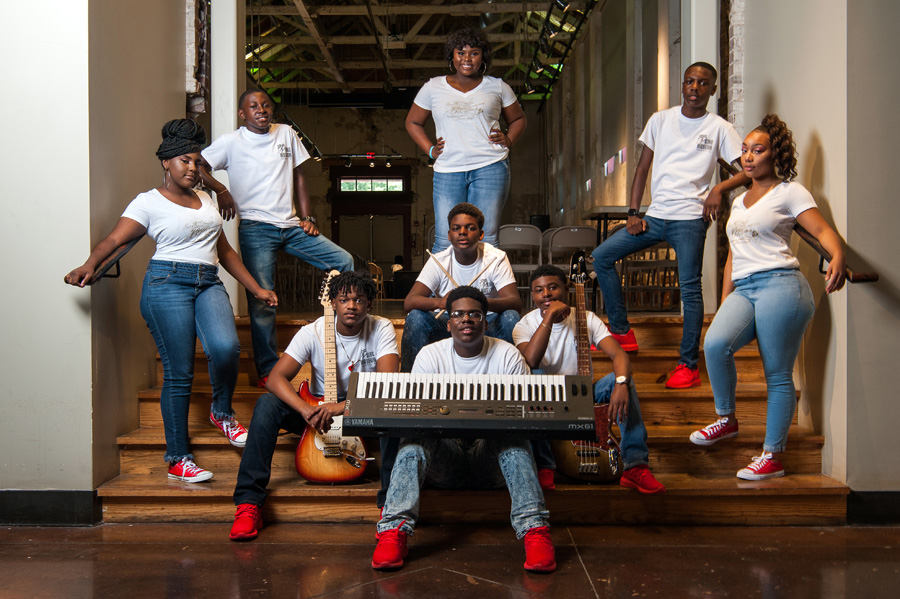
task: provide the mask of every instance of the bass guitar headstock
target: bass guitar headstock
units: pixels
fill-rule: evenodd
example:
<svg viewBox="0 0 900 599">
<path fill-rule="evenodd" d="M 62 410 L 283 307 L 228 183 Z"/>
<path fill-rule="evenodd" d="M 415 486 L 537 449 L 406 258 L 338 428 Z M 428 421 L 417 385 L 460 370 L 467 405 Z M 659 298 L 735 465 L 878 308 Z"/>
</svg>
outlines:
<svg viewBox="0 0 900 599">
<path fill-rule="evenodd" d="M 329 297 L 330 293 L 330 285 L 333 278 L 341 273 L 336 270 L 331 270 L 326 276 L 322 282 L 319 300 L 321 305 L 327 307 L 331 306 L 331 301 Z"/>
<path fill-rule="evenodd" d="M 583 250 L 579 250 L 573 254 L 570 265 L 570 270 L 569 277 L 572 282 L 578 284 L 584 284 L 589 277 L 587 267 L 586 253 Z"/>
</svg>

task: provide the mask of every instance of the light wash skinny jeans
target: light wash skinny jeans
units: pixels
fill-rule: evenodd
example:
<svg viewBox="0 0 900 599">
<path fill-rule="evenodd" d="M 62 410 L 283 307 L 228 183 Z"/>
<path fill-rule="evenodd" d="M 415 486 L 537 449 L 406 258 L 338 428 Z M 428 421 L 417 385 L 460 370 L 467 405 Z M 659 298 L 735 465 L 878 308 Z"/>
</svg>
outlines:
<svg viewBox="0 0 900 599">
<path fill-rule="evenodd" d="M 481 210 L 485 218 L 483 241 L 496 247 L 498 243 L 498 236 L 502 212 L 507 199 L 510 181 L 509 164 L 508 158 L 471 171 L 445 173 L 433 172 L 433 203 L 435 218 L 435 239 L 432 252 L 436 253 L 449 247 L 449 224 L 447 219 L 450 211 L 455 205 L 465 202 L 471 203 Z"/>
<path fill-rule="evenodd" d="M 379 533 L 398 528 L 412 535 L 419 513 L 421 487 L 426 482 L 439 488 L 455 489 L 466 488 L 499 488 L 506 485 L 511 499 L 510 521 L 519 540 L 531 529 L 549 525 L 549 513 L 546 508 L 528 441 L 487 439 L 462 440 L 429 438 L 425 439 L 403 439 L 393 469 L 381 519 L 376 526 Z"/>
<path fill-rule="evenodd" d="M 771 452 L 780 452 L 784 450 L 796 402 L 796 392 L 793 380 L 793 366 L 798 354 L 804 333 L 815 309 L 809 284 L 798 269 L 775 269 L 750 275 L 735 282 L 735 289 L 722 303 L 706 335 L 704 349 L 708 373 L 714 396 L 717 415 L 724 416 L 734 412 L 737 377 L 734 353 L 756 337 L 763 364 L 768 394 L 766 431 L 764 450 Z"/>
</svg>

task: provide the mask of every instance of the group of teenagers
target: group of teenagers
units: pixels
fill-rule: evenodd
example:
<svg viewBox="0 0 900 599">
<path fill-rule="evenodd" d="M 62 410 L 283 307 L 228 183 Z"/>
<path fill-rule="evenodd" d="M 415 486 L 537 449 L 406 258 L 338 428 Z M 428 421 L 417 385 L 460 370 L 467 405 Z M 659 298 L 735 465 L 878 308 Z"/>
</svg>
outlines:
<svg viewBox="0 0 900 599">
<path fill-rule="evenodd" d="M 120 246 L 146 232 L 157 244 L 143 282 L 140 309 L 159 351 L 165 375 L 160 398 L 169 478 L 187 482 L 209 481 L 214 474 L 196 465 L 189 448 L 188 417 L 197 337 L 208 359 L 213 396 L 209 419 L 243 453 L 234 494 L 237 509 L 229 538 L 237 541 L 255 539 L 264 522 L 261 515 L 279 431 L 326 430 L 343 410 L 343 402 L 312 405 L 300 399 L 291 382 L 306 363 L 312 365 L 311 393 L 324 394 L 324 316 L 299 330 L 280 357 L 276 351 L 274 273 L 277 250 L 283 250 L 322 270 L 338 270 L 327 291 L 334 309 L 339 400 L 345 397 L 351 372 L 403 372 L 445 374 L 577 374 L 574 311 L 568 303 L 568 276 L 559 268 L 545 264 L 530 274 L 530 290 L 535 309 L 520 318 L 522 304 L 508 257 L 495 244 L 509 185 L 508 151 L 526 128 L 524 114 L 508 84 L 484 74 L 490 64 L 490 46 L 478 30 L 466 29 L 451 34 L 446 45 L 450 74 L 427 81 L 414 101 L 405 125 L 416 144 L 434 160 L 435 247 L 404 302 L 407 314 L 399 352 L 392 322 L 370 312 L 377 290 L 367 272 L 354 271 L 351 255 L 319 233 L 300 166 L 309 156 L 293 129 L 273 122 L 274 104 L 264 91 L 249 90 L 238 101 L 243 126 L 206 146 L 205 132 L 196 122 L 181 118 L 165 123 L 158 152 L 164 183 L 136 197 L 83 265 L 66 274 L 65 283 L 81 287 L 91 283 L 98 265 Z M 650 471 L 647 438 L 627 352 L 639 349 L 628 321 L 615 262 L 636 251 L 666 240 L 675 248 L 685 321 L 679 361 L 665 385 L 675 389 L 701 385 L 698 364 L 703 311 L 700 281 L 705 229 L 719 215 L 723 194 L 746 184 L 750 189 L 734 200 L 726 229 L 730 246 L 723 283 L 723 301 L 705 337 L 704 353 L 718 420 L 690 435 L 691 442 L 706 446 L 737 435 L 735 350 L 757 339 L 769 393 L 764 451 L 736 476 L 754 481 L 785 474 L 777 455 L 784 450 L 796 400 L 792 371 L 804 332 L 816 306 L 790 246 L 792 228 L 799 222 L 833 255 L 826 276 L 826 292 L 840 290 L 845 278 L 842 241 L 821 216 L 810 193 L 796 181 L 796 152 L 789 128 L 773 114 L 741 141 L 732 124 L 705 110 L 718 80 L 714 66 L 695 62 L 684 73 L 681 105 L 653 114 L 640 137 L 643 148 L 633 181 L 627 224 L 593 251 L 593 263 L 609 320 L 608 328 L 593 312 L 586 313 L 590 343 L 610 358 L 613 371 L 595 383 L 594 401 L 610 403 L 609 416 L 622 432 L 622 485 L 650 495 L 666 490 Z M 443 488 L 508 488 L 511 500 L 510 522 L 526 549 L 525 570 L 550 573 L 556 566 L 543 490 L 554 488 L 554 460 L 547 441 L 476 439 L 381 439 L 381 484 L 376 503 L 381 509 L 372 567 L 383 571 L 402 567 L 419 513 L 420 488 L 426 483 Z M 237 378 L 240 349 L 230 300 L 217 274 L 220 264 L 246 288 L 258 385 L 268 391 L 255 404 L 250 430 L 235 420 L 231 402 Z M 711 187 L 718 158 L 742 165 L 742 173 Z M 239 216 L 239 256 L 222 233 L 223 221 Z M 652 165 L 651 204 L 644 215 L 639 212 Z M 229 173 L 230 190 L 210 175 L 221 168 Z M 424 127 L 432 117 L 438 137 L 433 144 Z M 216 194 L 216 199 L 196 188 L 201 181 Z"/>
</svg>

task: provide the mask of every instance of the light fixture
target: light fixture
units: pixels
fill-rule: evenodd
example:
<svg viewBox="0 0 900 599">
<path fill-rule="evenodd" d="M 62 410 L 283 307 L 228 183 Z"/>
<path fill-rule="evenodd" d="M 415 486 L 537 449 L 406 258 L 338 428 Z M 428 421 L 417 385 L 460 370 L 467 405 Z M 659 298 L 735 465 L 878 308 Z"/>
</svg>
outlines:
<svg viewBox="0 0 900 599">
<path fill-rule="evenodd" d="M 547 32 L 548 30 L 549 38 L 551 39 L 555 38 L 558 34 L 559 30 L 555 28 L 552 24 L 548 22 L 546 25 Z"/>
<path fill-rule="evenodd" d="M 389 158 L 388 160 L 387 158 L 385 166 L 388 168 L 392 167 L 391 166 L 391 163 Z"/>
<path fill-rule="evenodd" d="M 567 2 L 564 0 L 554 0 L 555 4 L 564 12 L 568 10 L 570 6 L 569 2 Z"/>
<path fill-rule="evenodd" d="M 352 158 L 348 157 L 346 159 L 345 165 L 348 169 L 349 168 L 352 166 Z"/>
<path fill-rule="evenodd" d="M 544 71 L 544 67 L 540 61 L 536 58 L 533 61 L 533 69 L 534 73 L 539 74 L 543 72 Z"/>
<path fill-rule="evenodd" d="M 526 81 L 525 84 L 525 89 L 527 94 L 533 94 L 535 90 L 533 86 L 530 81 Z"/>
<path fill-rule="evenodd" d="M 375 167 L 375 163 L 376 162 L 372 161 L 371 160 L 369 164 L 370 168 L 374 168 Z"/>
</svg>

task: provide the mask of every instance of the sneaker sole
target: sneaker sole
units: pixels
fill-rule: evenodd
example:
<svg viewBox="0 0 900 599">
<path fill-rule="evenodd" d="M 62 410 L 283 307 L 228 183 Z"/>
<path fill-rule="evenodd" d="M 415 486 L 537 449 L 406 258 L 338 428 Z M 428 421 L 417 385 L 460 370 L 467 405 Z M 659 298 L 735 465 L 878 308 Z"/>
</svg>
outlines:
<svg viewBox="0 0 900 599">
<path fill-rule="evenodd" d="M 690 441 L 696 445 L 703 446 L 710 446 L 724 439 L 736 437 L 738 435 L 738 431 L 720 436 L 714 439 L 708 439 L 704 437 L 700 436 L 695 437 L 697 432 L 692 433 L 690 437 Z"/>
<path fill-rule="evenodd" d="M 687 385 L 677 385 L 679 386 L 671 385 L 667 381 L 664 388 L 671 389 L 686 389 L 699 386 L 702 384 L 700 380 L 696 380 L 698 381 L 694 381 Z"/>
<path fill-rule="evenodd" d="M 545 566 L 533 566 L 529 567 L 527 564 L 523 566 L 526 571 L 538 573 L 550 573 L 554 571 L 557 567 L 555 560 L 551 565 Z"/>
<path fill-rule="evenodd" d="M 401 562 L 376 564 L 374 561 L 371 563 L 371 567 L 376 570 L 383 571 L 397 570 L 403 567 L 404 563 L 401 559 Z"/>
<path fill-rule="evenodd" d="M 739 479 L 751 481 L 756 481 L 769 479 L 773 478 L 784 477 L 785 473 L 783 470 L 778 472 L 772 473 L 762 474 L 744 473 L 740 470 L 736 475 Z"/>
<path fill-rule="evenodd" d="M 254 531 L 253 533 L 242 534 L 234 535 L 230 534 L 229 537 L 231 541 L 240 542 L 253 540 L 258 537 L 258 531 Z"/>
<path fill-rule="evenodd" d="M 632 482 L 625 479 L 620 479 L 619 484 L 623 487 L 636 490 L 642 494 L 657 494 L 665 492 L 665 487 L 659 489 L 653 490 L 649 490 L 642 487 Z"/>
<path fill-rule="evenodd" d="M 202 475 L 195 477 L 186 477 L 170 474 L 167 475 L 169 479 L 178 480 L 182 482 L 193 483 L 205 482 L 213 478 L 213 473 L 209 473 L 210 476 Z"/>
</svg>

